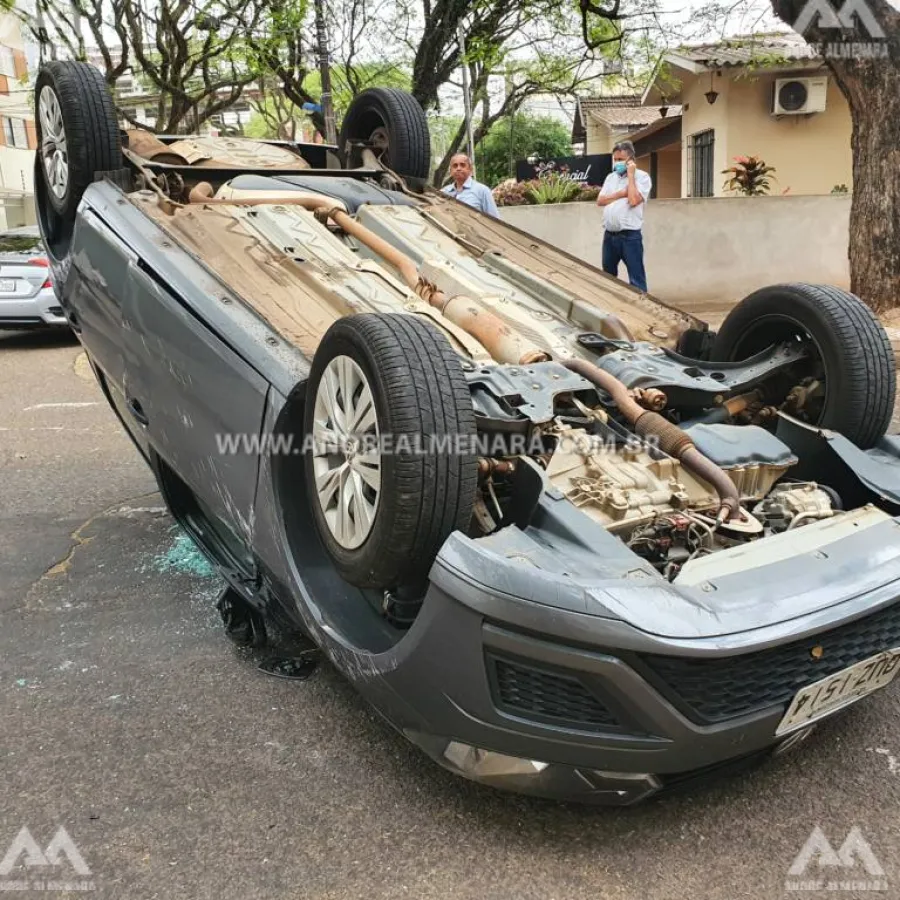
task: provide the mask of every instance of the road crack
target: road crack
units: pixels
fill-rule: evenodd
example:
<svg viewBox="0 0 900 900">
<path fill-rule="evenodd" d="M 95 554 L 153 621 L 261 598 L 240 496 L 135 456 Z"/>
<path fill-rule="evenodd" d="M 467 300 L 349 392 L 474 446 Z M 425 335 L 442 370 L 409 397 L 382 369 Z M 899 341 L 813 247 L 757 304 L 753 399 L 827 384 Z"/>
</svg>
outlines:
<svg viewBox="0 0 900 900">
<path fill-rule="evenodd" d="M 78 526 L 70 535 L 72 544 L 66 554 L 47 568 L 28 588 L 21 609 L 32 608 L 32 599 L 35 593 L 48 581 L 68 573 L 78 551 L 89 544 L 94 540 L 94 536 L 85 536 L 84 532 L 100 519 L 104 518 L 134 502 L 158 495 L 158 490 L 154 490 L 131 497 L 119 500 L 94 514 Z"/>
</svg>

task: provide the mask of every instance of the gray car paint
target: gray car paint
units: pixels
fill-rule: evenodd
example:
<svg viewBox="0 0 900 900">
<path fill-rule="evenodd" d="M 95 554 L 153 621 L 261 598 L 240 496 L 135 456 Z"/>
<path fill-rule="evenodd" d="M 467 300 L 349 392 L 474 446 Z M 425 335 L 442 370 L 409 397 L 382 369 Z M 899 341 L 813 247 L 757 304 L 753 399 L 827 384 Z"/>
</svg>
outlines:
<svg viewBox="0 0 900 900">
<path fill-rule="evenodd" d="M 624 777 L 607 773 L 679 773 L 753 753 L 775 744 L 774 729 L 784 711 L 781 706 L 712 726 L 692 724 L 616 654 L 616 649 L 691 655 L 751 652 L 858 617 L 897 600 L 900 590 L 897 519 L 868 530 L 865 541 L 841 540 L 818 569 L 805 560 L 765 567 L 749 582 L 724 578 L 711 595 L 670 586 L 619 541 L 552 490 L 544 494 L 532 527 L 476 541 L 453 533 L 436 559 L 422 609 L 409 631 L 393 645 L 363 646 L 338 619 L 367 601 L 330 571 L 311 530 L 304 565 L 289 546 L 273 456 L 263 456 L 253 487 L 252 514 L 245 517 L 241 531 L 257 558 L 260 582 L 253 598 L 280 604 L 387 720 L 445 766 L 447 744 L 452 741 L 549 764 L 542 779 L 506 784 L 531 792 L 605 802 L 625 802 L 658 789 L 641 776 L 634 792 L 620 787 Z M 138 365 L 148 398 L 159 389 L 173 402 L 194 410 L 196 385 L 203 384 L 205 409 L 232 408 L 242 424 L 262 420 L 262 434 L 272 434 L 301 391 L 309 363 L 223 288 L 204 264 L 172 243 L 110 184 L 93 184 L 85 194 L 74 239 L 74 268 L 65 299 L 82 323 L 84 343 L 101 367 L 111 342 L 127 349 L 122 388 L 126 389 L 131 365 Z M 594 733 L 536 723 L 502 713 L 493 704 L 483 658 L 490 648 L 569 669 L 597 682 L 613 703 L 626 710 L 632 733 Z M 154 274 L 128 279 L 123 289 L 129 314 L 117 327 L 139 331 L 147 324 L 132 312 L 164 285 L 173 315 L 160 325 L 160 337 L 181 349 L 179 376 L 162 388 L 172 372 L 158 355 L 132 360 L 143 335 L 115 336 L 115 307 L 116 274 L 105 260 L 123 261 Z M 189 346 L 222 346 L 242 360 L 252 389 L 235 398 L 232 384 L 214 378 L 223 354 L 187 354 Z M 219 460 L 194 469 L 191 487 L 214 504 L 224 477 Z M 182 436 L 171 433 L 163 437 L 177 447 Z M 301 486 L 291 502 L 305 503 Z M 532 552 L 541 569 L 522 559 Z M 800 598 L 794 593 L 801 578 L 806 586 Z M 89 224 L 94 213 L 104 228 Z"/>
</svg>

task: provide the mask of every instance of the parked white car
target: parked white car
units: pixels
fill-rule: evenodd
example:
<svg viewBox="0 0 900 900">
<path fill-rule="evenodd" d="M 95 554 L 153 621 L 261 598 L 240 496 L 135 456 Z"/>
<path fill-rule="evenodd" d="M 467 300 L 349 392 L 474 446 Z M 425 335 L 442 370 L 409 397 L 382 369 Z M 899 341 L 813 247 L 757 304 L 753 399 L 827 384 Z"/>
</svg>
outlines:
<svg viewBox="0 0 900 900">
<path fill-rule="evenodd" d="M 29 246 L 28 241 L 32 231 L 21 229 L 0 235 L 0 329 L 67 326 L 67 322 L 52 285 L 52 276 L 36 227 L 33 231 L 33 243 Z M 16 249 L 2 249 L 15 245 Z"/>
</svg>

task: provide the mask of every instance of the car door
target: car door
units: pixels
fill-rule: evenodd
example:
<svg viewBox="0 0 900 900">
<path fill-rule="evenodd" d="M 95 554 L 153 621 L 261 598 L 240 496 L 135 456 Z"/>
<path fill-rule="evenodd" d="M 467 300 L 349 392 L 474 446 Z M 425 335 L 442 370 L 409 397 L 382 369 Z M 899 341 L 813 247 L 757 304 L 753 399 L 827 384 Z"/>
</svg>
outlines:
<svg viewBox="0 0 900 900">
<path fill-rule="evenodd" d="M 122 303 L 131 288 L 131 272 L 139 264 L 139 257 L 96 212 L 92 207 L 85 205 L 77 218 L 71 246 L 67 252 L 72 266 L 70 275 L 56 283 L 70 324 L 87 352 L 104 394 L 142 453 L 147 456 L 148 446 L 146 432 L 128 412 L 125 396 L 125 371 Z"/>
<path fill-rule="evenodd" d="M 153 450 L 190 490 L 215 529 L 224 524 L 249 553 L 252 537 L 252 510 L 258 474 L 258 441 L 269 383 L 222 340 L 158 278 L 142 264 L 131 268 L 123 309 L 125 352 L 125 400 L 129 416 L 143 429 Z"/>
<path fill-rule="evenodd" d="M 108 383 L 122 391 L 124 371 L 121 334 L 122 324 L 121 300 L 127 291 L 128 273 L 138 257 L 91 208 L 85 207 L 83 213 L 78 217 L 69 254 L 75 272 L 61 284 L 63 305 L 67 308 L 72 326 L 97 367 L 102 371 Z"/>
</svg>

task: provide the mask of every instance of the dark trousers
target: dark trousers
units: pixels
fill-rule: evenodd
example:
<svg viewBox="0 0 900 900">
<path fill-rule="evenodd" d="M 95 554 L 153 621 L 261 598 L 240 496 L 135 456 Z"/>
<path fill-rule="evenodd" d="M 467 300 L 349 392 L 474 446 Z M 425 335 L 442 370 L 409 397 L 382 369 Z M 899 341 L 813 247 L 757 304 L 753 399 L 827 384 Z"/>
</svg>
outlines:
<svg viewBox="0 0 900 900">
<path fill-rule="evenodd" d="M 638 230 L 624 230 L 619 232 L 605 232 L 603 241 L 602 262 L 602 267 L 605 272 L 614 276 L 618 275 L 619 264 L 624 261 L 631 285 L 645 292 L 647 291 L 646 275 L 644 266 L 642 232 Z"/>
</svg>

